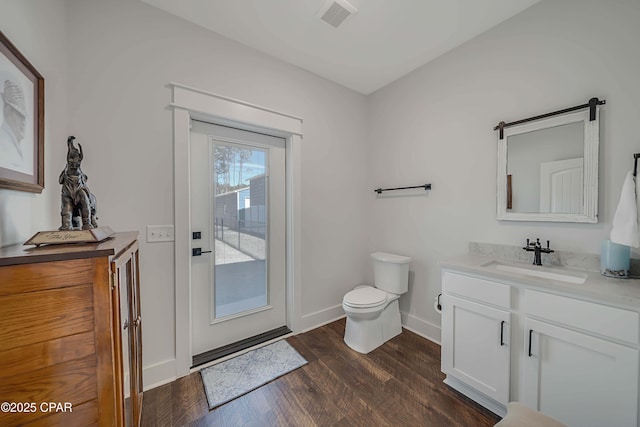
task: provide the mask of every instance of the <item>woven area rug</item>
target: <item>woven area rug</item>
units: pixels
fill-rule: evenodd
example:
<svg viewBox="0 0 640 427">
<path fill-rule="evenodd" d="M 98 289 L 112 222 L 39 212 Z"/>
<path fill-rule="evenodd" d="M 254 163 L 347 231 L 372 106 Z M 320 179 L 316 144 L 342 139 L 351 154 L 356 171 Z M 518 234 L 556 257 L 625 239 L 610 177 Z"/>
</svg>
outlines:
<svg viewBox="0 0 640 427">
<path fill-rule="evenodd" d="M 249 392 L 285 374 L 307 364 L 306 360 L 283 339 L 269 345 L 254 350 L 220 363 L 201 370 L 201 374 L 210 410 Z"/>
</svg>

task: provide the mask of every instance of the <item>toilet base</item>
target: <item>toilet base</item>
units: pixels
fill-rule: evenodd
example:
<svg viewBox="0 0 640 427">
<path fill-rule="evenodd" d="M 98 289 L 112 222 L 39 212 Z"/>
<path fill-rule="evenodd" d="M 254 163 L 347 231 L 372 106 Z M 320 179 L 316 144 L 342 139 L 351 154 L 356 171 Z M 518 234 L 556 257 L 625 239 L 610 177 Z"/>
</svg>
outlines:
<svg viewBox="0 0 640 427">
<path fill-rule="evenodd" d="M 402 331 L 398 300 L 396 299 L 387 305 L 377 317 L 369 319 L 358 319 L 357 315 L 352 317 L 347 313 L 344 341 L 352 349 L 360 353 L 367 354 L 387 341 L 400 334 Z"/>
</svg>

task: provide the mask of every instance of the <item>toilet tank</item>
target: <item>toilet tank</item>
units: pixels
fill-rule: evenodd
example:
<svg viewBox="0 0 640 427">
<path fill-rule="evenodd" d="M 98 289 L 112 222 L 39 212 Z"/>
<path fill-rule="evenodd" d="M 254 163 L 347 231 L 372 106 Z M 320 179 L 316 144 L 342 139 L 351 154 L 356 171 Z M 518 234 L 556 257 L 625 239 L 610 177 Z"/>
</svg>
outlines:
<svg viewBox="0 0 640 427">
<path fill-rule="evenodd" d="M 409 257 L 381 252 L 376 252 L 371 254 L 374 265 L 374 286 L 379 289 L 396 294 L 402 294 L 408 291 L 408 281 L 409 265 L 411 258 Z"/>
</svg>

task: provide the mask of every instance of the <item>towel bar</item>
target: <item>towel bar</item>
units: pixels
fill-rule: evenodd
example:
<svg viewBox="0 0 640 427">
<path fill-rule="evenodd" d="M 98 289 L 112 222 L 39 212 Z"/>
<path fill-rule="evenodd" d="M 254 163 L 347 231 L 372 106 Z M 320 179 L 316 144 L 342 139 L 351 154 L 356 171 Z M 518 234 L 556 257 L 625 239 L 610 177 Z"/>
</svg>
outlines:
<svg viewBox="0 0 640 427">
<path fill-rule="evenodd" d="M 431 184 L 423 184 L 425 185 L 411 186 L 407 187 L 387 188 L 386 189 L 380 188 L 373 190 L 377 193 L 380 194 L 384 191 L 388 191 L 401 190 L 407 189 L 424 188 L 425 192 L 427 190 L 431 190 Z"/>
</svg>

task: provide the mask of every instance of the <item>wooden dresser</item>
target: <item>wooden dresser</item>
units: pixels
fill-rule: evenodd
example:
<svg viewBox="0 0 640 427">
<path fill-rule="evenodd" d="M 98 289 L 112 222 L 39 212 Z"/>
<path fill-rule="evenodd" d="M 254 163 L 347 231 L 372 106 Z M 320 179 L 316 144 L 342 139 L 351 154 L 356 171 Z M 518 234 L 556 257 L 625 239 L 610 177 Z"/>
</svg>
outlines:
<svg viewBox="0 0 640 427">
<path fill-rule="evenodd" d="M 142 369 L 138 242 L 136 232 L 119 233 L 103 243 L 63 245 L 35 248 L 18 245 L 0 249 L 0 406 L 0 425 L 129 426 L 139 426 L 142 406 Z"/>
</svg>

